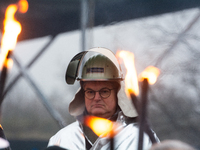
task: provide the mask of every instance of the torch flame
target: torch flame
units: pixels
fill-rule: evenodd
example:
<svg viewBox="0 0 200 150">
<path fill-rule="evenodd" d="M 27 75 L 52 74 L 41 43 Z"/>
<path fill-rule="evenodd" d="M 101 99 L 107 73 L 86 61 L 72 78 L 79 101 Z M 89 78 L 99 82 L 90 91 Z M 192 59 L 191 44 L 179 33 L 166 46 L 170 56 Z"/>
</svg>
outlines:
<svg viewBox="0 0 200 150">
<path fill-rule="evenodd" d="M 22 13 L 26 13 L 28 9 L 28 4 L 27 0 L 20 0 L 18 3 L 19 11 Z"/>
<path fill-rule="evenodd" d="M 121 50 L 123 51 L 118 51 L 116 55 L 118 58 L 122 58 L 125 66 L 127 70 L 127 72 L 125 78 L 125 89 L 126 95 L 130 96 L 130 93 L 132 93 L 136 96 L 139 95 L 139 88 L 138 84 L 137 75 L 135 67 L 134 58 L 134 54 L 128 51 L 125 51 Z"/>
<path fill-rule="evenodd" d="M 86 117 L 85 118 L 85 125 L 86 125 L 91 128 L 96 135 L 100 136 L 100 135 L 104 137 L 112 134 L 114 124 L 113 126 L 113 122 L 107 119 L 97 117 L 93 116 L 88 116 Z"/>
<path fill-rule="evenodd" d="M 0 70 L 2 69 L 3 65 L 5 65 L 9 63 L 6 61 L 11 61 L 6 59 L 9 50 L 13 50 L 14 49 L 17 42 L 17 38 L 21 31 L 21 25 L 14 17 L 15 14 L 19 6 L 19 10 L 21 13 L 25 13 L 28 9 L 28 2 L 25 0 L 21 0 L 18 2 L 18 6 L 17 4 L 12 4 L 7 7 L 5 14 L 5 18 L 3 23 L 4 27 L 3 36 L 2 35 L 1 45 L 0 62 Z M 6 67 L 8 67 L 7 65 Z"/>
<path fill-rule="evenodd" d="M 146 68 L 139 76 L 140 81 L 142 81 L 142 79 L 147 78 L 149 83 L 150 84 L 154 84 L 156 82 L 158 75 L 159 77 L 160 72 L 158 68 L 151 66 L 150 66 Z"/>
</svg>

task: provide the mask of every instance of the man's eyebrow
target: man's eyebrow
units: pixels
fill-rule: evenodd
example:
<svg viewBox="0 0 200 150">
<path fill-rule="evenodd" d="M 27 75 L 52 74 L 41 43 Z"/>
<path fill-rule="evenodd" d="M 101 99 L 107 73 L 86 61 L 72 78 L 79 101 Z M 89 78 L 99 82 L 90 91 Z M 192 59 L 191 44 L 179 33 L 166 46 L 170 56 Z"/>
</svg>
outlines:
<svg viewBox="0 0 200 150">
<path fill-rule="evenodd" d="M 94 92 L 94 90 L 90 88 L 86 88 L 85 90 L 93 90 Z"/>
<path fill-rule="evenodd" d="M 104 87 L 99 90 L 98 91 L 102 90 L 103 89 L 111 89 L 107 87 Z M 90 88 L 87 88 L 83 90 L 87 91 L 85 90 L 89 90 L 96 91 Z"/>
</svg>

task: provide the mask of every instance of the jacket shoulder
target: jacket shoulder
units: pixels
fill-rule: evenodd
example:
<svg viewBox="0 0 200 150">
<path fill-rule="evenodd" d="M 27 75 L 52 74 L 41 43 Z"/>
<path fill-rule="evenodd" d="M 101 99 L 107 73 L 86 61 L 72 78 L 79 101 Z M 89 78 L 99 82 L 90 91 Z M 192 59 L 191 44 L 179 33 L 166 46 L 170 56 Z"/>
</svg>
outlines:
<svg viewBox="0 0 200 150">
<path fill-rule="evenodd" d="M 48 145 L 48 146 L 57 145 L 62 145 L 64 143 L 70 143 L 70 142 L 73 138 L 77 138 L 77 136 L 80 137 L 80 135 L 84 134 L 83 133 L 80 127 L 79 126 L 79 122 L 77 121 L 75 122 L 74 122 L 65 127 L 60 130 L 54 135 L 50 138 Z"/>
</svg>

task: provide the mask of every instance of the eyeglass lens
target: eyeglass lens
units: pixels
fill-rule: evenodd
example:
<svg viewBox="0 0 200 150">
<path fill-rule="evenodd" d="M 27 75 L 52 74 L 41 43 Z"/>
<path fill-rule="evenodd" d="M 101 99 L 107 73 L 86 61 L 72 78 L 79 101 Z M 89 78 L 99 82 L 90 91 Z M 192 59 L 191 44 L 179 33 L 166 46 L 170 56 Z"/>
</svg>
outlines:
<svg viewBox="0 0 200 150">
<path fill-rule="evenodd" d="M 98 91 L 90 90 L 86 90 L 85 92 L 85 96 L 89 99 L 93 99 L 95 96 L 96 92 L 100 92 L 99 93 L 102 98 L 106 98 L 110 96 L 111 92 L 111 89 L 105 88 L 102 89 Z"/>
</svg>

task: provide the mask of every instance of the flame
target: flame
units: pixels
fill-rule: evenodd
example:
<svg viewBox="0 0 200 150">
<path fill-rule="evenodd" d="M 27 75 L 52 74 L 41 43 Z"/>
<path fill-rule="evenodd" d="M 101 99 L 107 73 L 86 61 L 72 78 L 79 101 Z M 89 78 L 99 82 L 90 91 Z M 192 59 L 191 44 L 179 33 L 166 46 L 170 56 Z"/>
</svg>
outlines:
<svg viewBox="0 0 200 150">
<path fill-rule="evenodd" d="M 93 116 L 89 116 L 85 117 L 85 125 L 86 125 L 91 128 L 96 135 L 105 137 L 106 136 L 110 135 L 111 136 L 113 132 L 112 132 L 113 130 L 113 126 L 114 128 L 113 122 L 107 119 L 103 118 L 101 118 Z"/>
<path fill-rule="evenodd" d="M 141 81 L 145 78 L 147 78 L 149 83 L 150 84 L 154 84 L 157 80 L 158 75 L 159 77 L 160 72 L 158 68 L 151 66 L 147 67 L 139 76 L 139 80 Z"/>
<path fill-rule="evenodd" d="M 27 0 L 20 0 L 18 3 L 19 11 L 22 13 L 26 13 L 28 9 L 29 5 L 28 7 L 28 3 Z"/>
<path fill-rule="evenodd" d="M 22 29 L 21 30 L 21 25 L 14 17 L 14 16 L 17 11 L 19 6 L 19 12 L 24 13 L 28 10 L 28 2 L 25 0 L 21 0 L 17 3 L 19 4 L 12 4 L 7 7 L 5 14 L 5 18 L 3 23 L 4 27 L 3 36 L 2 35 L 1 45 L 0 62 L 0 69 L 2 69 L 3 65 L 4 65 L 8 64 L 7 59 L 8 51 L 11 50 L 11 51 L 14 49 L 17 42 L 17 38 L 20 33 Z M 10 63 L 10 60 L 9 61 Z"/>
<path fill-rule="evenodd" d="M 128 51 L 121 50 L 123 51 L 118 51 L 116 55 L 118 58 L 122 58 L 125 66 L 127 70 L 127 72 L 125 78 L 125 89 L 126 95 L 130 96 L 130 93 L 132 93 L 137 96 L 138 94 L 139 96 L 139 88 L 138 84 L 137 75 L 135 67 L 134 58 L 134 54 Z"/>
</svg>

